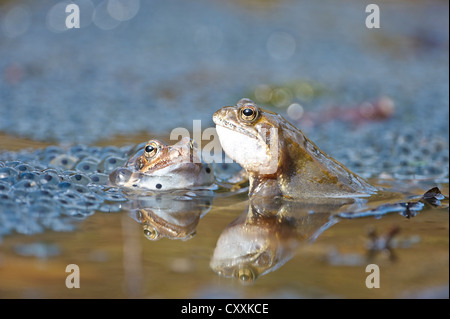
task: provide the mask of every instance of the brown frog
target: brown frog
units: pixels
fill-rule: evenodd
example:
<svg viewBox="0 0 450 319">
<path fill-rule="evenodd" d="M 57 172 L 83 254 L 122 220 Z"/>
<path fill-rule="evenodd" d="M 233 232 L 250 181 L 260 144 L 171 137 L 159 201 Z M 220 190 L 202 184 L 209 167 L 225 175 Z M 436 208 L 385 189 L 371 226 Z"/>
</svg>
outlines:
<svg viewBox="0 0 450 319">
<path fill-rule="evenodd" d="M 341 198 L 352 198 L 362 196 L 369 196 L 378 190 L 361 177 L 352 172 L 343 165 L 323 152 L 298 129 L 280 115 L 261 108 L 249 99 L 244 98 L 239 101 L 236 106 L 225 106 L 214 113 L 213 118 L 221 144 L 226 154 L 242 166 L 248 173 L 250 186 L 249 191 L 249 196 L 278 196 L 289 199 L 308 198 L 315 198 L 315 201 L 319 200 Z"/>
<path fill-rule="evenodd" d="M 144 147 L 128 160 L 124 167 L 118 168 L 110 174 L 109 179 L 111 185 L 125 188 L 151 190 L 166 190 L 190 188 L 208 188 L 212 186 L 214 182 L 214 174 L 211 165 L 202 162 L 195 142 L 188 137 L 184 137 L 177 143 L 170 146 L 158 140 L 149 140 Z"/>
</svg>

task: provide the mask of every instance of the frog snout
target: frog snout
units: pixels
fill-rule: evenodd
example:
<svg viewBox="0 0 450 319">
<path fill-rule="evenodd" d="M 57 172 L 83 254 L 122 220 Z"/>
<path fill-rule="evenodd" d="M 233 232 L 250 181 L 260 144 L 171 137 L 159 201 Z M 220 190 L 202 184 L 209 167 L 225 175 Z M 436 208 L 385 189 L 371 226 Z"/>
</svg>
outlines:
<svg viewBox="0 0 450 319">
<path fill-rule="evenodd" d="M 125 168 L 116 168 L 109 176 L 110 183 L 117 186 L 122 186 L 127 183 L 130 179 L 132 175 L 131 171 Z"/>
</svg>

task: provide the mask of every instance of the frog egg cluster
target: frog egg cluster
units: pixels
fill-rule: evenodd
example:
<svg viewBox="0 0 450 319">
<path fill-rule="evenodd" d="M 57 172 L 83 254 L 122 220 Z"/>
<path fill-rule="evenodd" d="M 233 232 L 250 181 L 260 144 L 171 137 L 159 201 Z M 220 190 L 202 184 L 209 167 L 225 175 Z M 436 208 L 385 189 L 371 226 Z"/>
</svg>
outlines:
<svg viewBox="0 0 450 319">
<path fill-rule="evenodd" d="M 77 220 L 83 219 L 97 211 L 108 212 L 115 212 L 121 210 L 121 203 L 126 200 L 120 189 L 108 187 L 108 174 L 117 167 L 123 165 L 126 161 L 130 147 L 119 148 L 115 147 L 107 147 L 103 148 L 78 145 L 68 149 L 52 146 L 37 151 L 8 152 L 0 154 L 0 236 L 15 232 L 25 234 L 34 234 L 49 229 L 56 231 L 67 231 L 73 229 Z"/>
<path fill-rule="evenodd" d="M 448 183 L 449 169 L 449 151 L 448 140 L 441 135 L 431 130 L 426 132 L 412 131 L 404 128 L 387 131 L 372 126 L 349 139 L 342 139 L 338 141 L 332 136 L 332 129 L 327 136 L 321 131 L 322 136 L 318 138 L 320 147 L 353 171 L 366 178 L 392 178 L 400 180 L 430 180 L 436 182 Z"/>
</svg>

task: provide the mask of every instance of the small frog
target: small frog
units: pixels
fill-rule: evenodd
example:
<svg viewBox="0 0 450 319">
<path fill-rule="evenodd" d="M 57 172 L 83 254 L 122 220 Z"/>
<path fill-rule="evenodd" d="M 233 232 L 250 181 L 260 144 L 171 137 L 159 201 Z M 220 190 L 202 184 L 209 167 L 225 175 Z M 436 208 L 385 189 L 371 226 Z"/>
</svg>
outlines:
<svg viewBox="0 0 450 319">
<path fill-rule="evenodd" d="M 184 137 L 176 144 L 169 146 L 158 140 L 149 140 L 144 147 L 128 160 L 124 167 L 115 169 L 109 176 L 110 185 L 126 188 L 150 190 L 166 190 L 190 188 L 208 188 L 212 186 L 215 180 L 213 170 L 211 166 L 202 162 L 199 155 L 196 143 L 188 137 Z"/>
<path fill-rule="evenodd" d="M 239 100 L 236 106 L 225 106 L 214 113 L 213 118 L 221 144 L 226 154 L 238 163 L 247 171 L 249 179 L 249 196 L 278 196 L 288 199 L 321 198 L 352 198 L 362 196 L 369 196 L 378 190 L 361 177 L 352 172 L 343 165 L 323 152 L 298 129 L 280 115 L 261 108 L 248 98 Z"/>
</svg>

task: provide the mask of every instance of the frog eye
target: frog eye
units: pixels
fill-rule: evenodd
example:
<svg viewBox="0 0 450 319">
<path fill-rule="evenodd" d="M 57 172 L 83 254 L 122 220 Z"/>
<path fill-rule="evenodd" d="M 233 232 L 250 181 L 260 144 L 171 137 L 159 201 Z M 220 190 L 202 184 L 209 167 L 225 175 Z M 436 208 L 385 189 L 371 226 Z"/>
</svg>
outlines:
<svg viewBox="0 0 450 319">
<path fill-rule="evenodd" d="M 144 234 L 147 239 L 151 240 L 155 240 L 159 239 L 159 232 L 155 229 L 149 225 L 145 224 L 143 228 L 144 230 Z"/>
<path fill-rule="evenodd" d="M 258 117 L 259 113 L 256 107 L 249 105 L 244 105 L 240 110 L 240 115 L 243 120 L 248 122 L 252 122 L 253 121 Z"/>
<path fill-rule="evenodd" d="M 146 145 L 144 151 L 145 149 L 145 156 L 148 158 L 150 158 L 156 155 L 158 151 L 158 146 L 155 142 L 151 142 Z"/>
<path fill-rule="evenodd" d="M 242 284 L 249 284 L 253 283 L 256 277 L 255 273 L 250 267 L 242 266 L 237 270 L 235 275 L 239 280 Z"/>
</svg>

